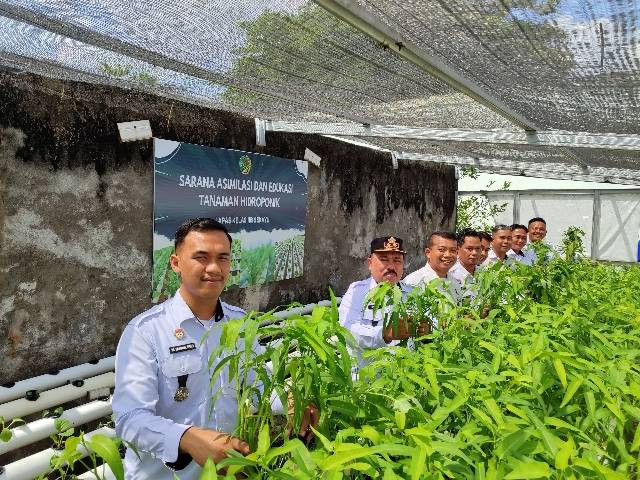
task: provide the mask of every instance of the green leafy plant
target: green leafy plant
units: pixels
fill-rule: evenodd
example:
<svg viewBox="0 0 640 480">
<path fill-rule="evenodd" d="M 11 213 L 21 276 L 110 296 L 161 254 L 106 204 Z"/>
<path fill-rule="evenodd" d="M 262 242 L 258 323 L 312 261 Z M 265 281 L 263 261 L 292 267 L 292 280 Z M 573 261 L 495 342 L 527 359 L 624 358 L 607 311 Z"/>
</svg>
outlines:
<svg viewBox="0 0 640 480">
<path fill-rule="evenodd" d="M 459 198 L 456 208 L 456 230 L 459 231 L 466 228 L 470 228 L 481 231 L 490 231 L 495 222 L 495 217 L 505 211 L 508 203 L 504 202 L 499 204 L 490 201 L 486 191 L 481 191 L 480 193 Z M 461 167 L 460 176 L 475 179 L 479 179 L 479 172 L 473 167 Z M 510 186 L 510 182 L 504 182 L 499 190 L 508 190 Z M 494 182 L 490 181 L 485 188 L 487 190 L 493 186 Z"/>
<path fill-rule="evenodd" d="M 272 314 L 253 314 L 224 326 L 219 354 L 223 356 L 215 375 L 228 366 L 239 393 L 240 419 L 235 433 L 248 441 L 254 452 L 246 458 L 235 455 L 217 464 L 218 472 L 227 469 L 226 475 L 244 474 L 250 478 L 387 478 L 418 479 L 422 478 L 515 479 L 534 478 L 575 479 L 582 478 L 615 479 L 637 478 L 640 430 L 640 268 L 612 266 L 545 255 L 545 260 L 533 266 L 497 264 L 478 273 L 473 294 L 456 305 L 437 282 L 403 297 L 394 287 L 382 285 L 368 298 L 384 314 L 387 326 L 408 315 L 446 321 L 446 328 L 435 329 L 429 336 L 432 341 L 409 348 L 391 347 L 368 351 L 369 364 L 360 369 L 357 379 L 352 376 L 355 365 L 350 334 L 339 325 L 336 306 L 315 309 L 310 316 L 295 316 L 277 325 Z M 296 439 L 288 439 L 283 423 L 270 409 L 273 392 L 284 404 L 291 396 L 298 412 L 288 423 L 298 427 L 303 406 L 313 401 L 322 411 L 315 445 L 309 446 Z M 250 347 L 260 335 L 265 348 Z"/>
<path fill-rule="evenodd" d="M 583 240 L 585 233 L 582 229 L 572 226 L 567 229 L 564 233 L 560 250 L 564 255 L 566 261 L 575 261 L 579 258 L 585 255 Z"/>
<path fill-rule="evenodd" d="M 20 418 L 15 418 L 6 423 L 4 417 L 0 416 L 0 441 L 5 442 L 9 442 L 13 436 L 11 429 L 12 428 L 19 425 L 24 423 L 24 420 Z"/>
<path fill-rule="evenodd" d="M 104 479 L 102 465 L 107 464 L 116 480 L 124 480 L 124 469 L 120 455 L 121 441 L 101 434 L 94 434 L 89 438 L 81 433 L 77 435 L 70 434 L 63 437 L 59 445 L 58 453 L 50 458 L 51 472 L 42 474 L 40 478 L 49 478 L 52 472 L 55 472 L 56 478 L 60 480 L 75 478 L 75 473 L 78 469 L 82 471 L 91 471 L 96 480 Z M 61 425 L 60 430 L 64 429 L 67 425 Z M 70 432 L 68 428 L 65 433 Z"/>
<path fill-rule="evenodd" d="M 64 418 L 55 418 L 54 425 L 56 432 L 48 437 L 53 441 L 53 448 L 56 450 L 62 450 L 64 447 L 66 439 L 74 434 L 74 428 L 72 424 L 68 419 Z"/>
</svg>

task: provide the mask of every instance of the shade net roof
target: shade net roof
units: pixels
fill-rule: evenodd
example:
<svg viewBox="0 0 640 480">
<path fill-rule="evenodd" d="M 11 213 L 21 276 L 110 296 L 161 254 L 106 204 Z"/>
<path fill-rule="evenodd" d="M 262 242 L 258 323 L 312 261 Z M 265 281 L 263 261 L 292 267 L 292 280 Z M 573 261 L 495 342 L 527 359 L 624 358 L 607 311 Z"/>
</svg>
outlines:
<svg viewBox="0 0 640 480">
<path fill-rule="evenodd" d="M 447 83 L 313 2 L 297 0 L 182 0 L 142 1 L 0 0 L 0 65 L 52 77 L 116 85 L 267 119 L 307 122 L 354 122 L 383 125 L 408 125 L 416 127 L 519 130 L 509 120 Z M 410 0 L 396 1 L 361 0 L 349 3 L 374 21 L 399 34 L 425 55 L 442 63 L 539 129 L 640 135 L 640 95 L 638 26 L 640 7 L 635 1 L 588 0 Z M 597 168 L 640 169 L 636 152 L 589 149 L 570 150 L 549 148 L 438 143 L 443 155 L 500 158 L 514 161 L 569 164 Z M 374 143 L 421 153 L 432 148 L 427 141 L 378 139 Z"/>
<path fill-rule="evenodd" d="M 460 143 L 406 139 L 370 137 L 359 137 L 356 141 L 361 145 L 395 152 L 401 159 L 426 161 L 473 167 L 480 171 L 545 178 L 593 181 L 634 185 L 640 185 L 640 151 L 614 151 L 603 149 L 576 149 L 519 145 L 507 145 L 471 142 Z M 355 140 L 350 137 L 340 137 L 342 141 L 351 142 Z"/>
</svg>

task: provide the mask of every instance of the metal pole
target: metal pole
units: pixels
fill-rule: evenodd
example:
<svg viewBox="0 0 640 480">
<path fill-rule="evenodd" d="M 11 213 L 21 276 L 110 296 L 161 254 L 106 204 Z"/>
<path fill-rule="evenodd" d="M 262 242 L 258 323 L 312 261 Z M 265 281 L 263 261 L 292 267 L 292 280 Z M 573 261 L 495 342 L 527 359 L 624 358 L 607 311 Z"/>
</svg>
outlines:
<svg viewBox="0 0 640 480">
<path fill-rule="evenodd" d="M 479 85 L 439 59 L 431 55 L 399 34 L 370 13 L 367 9 L 358 6 L 357 2 L 346 0 L 314 0 L 314 2 L 336 17 L 344 21 L 370 37 L 384 47 L 393 51 L 401 57 L 475 100 L 528 132 L 533 132 L 540 129 L 531 120 L 523 116 L 485 90 Z"/>
<path fill-rule="evenodd" d="M 599 240 L 600 226 L 601 204 L 601 199 L 599 190 L 593 190 L 593 202 L 592 225 L 591 252 L 591 260 L 598 260 L 599 252 Z"/>
</svg>

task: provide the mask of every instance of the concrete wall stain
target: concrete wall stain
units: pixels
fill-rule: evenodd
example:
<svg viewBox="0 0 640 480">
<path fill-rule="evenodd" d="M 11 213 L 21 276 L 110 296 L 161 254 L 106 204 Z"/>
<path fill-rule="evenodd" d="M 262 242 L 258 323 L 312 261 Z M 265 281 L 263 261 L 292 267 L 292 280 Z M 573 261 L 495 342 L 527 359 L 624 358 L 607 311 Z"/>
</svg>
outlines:
<svg viewBox="0 0 640 480">
<path fill-rule="evenodd" d="M 0 355 L 5 361 L 0 378 L 1 384 L 113 354 L 123 326 L 138 313 L 149 307 L 152 230 L 152 197 L 153 175 L 152 141 L 120 144 L 116 122 L 149 119 L 156 137 L 212 146 L 245 150 L 301 160 L 307 147 L 322 157 L 320 168 L 309 165 L 304 277 L 225 292 L 225 300 L 248 309 L 264 309 L 297 301 L 305 303 L 327 298 L 328 287 L 341 295 L 350 282 L 367 276 L 365 262 L 371 237 L 392 233 L 405 239 L 408 250 L 406 271 L 412 271 L 424 265 L 422 250 L 429 231 L 452 227 L 456 184 L 452 167 L 401 161 L 398 170 L 392 170 L 390 155 L 319 136 L 267 132 L 267 147 L 255 146 L 254 119 L 117 88 L 54 80 L 32 75 L 15 75 L 0 69 L 0 291 L 0 346 Z"/>
</svg>

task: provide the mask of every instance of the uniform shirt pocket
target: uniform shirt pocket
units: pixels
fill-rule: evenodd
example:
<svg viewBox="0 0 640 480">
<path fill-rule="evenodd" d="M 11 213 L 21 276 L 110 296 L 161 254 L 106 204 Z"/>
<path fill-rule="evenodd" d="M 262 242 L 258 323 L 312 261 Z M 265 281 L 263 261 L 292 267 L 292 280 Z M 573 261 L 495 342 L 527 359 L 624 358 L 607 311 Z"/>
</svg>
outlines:
<svg viewBox="0 0 640 480">
<path fill-rule="evenodd" d="M 198 350 L 187 352 L 182 352 L 175 354 L 171 354 L 162 361 L 160 366 L 165 382 L 167 399 L 167 403 L 196 405 L 200 403 L 204 400 L 204 396 L 209 383 L 209 379 L 207 373 L 207 369 L 203 368 L 203 360 Z M 178 377 L 187 375 L 186 387 L 189 393 L 187 398 L 180 402 L 174 401 L 174 396 L 179 387 L 179 382 Z"/>
</svg>

